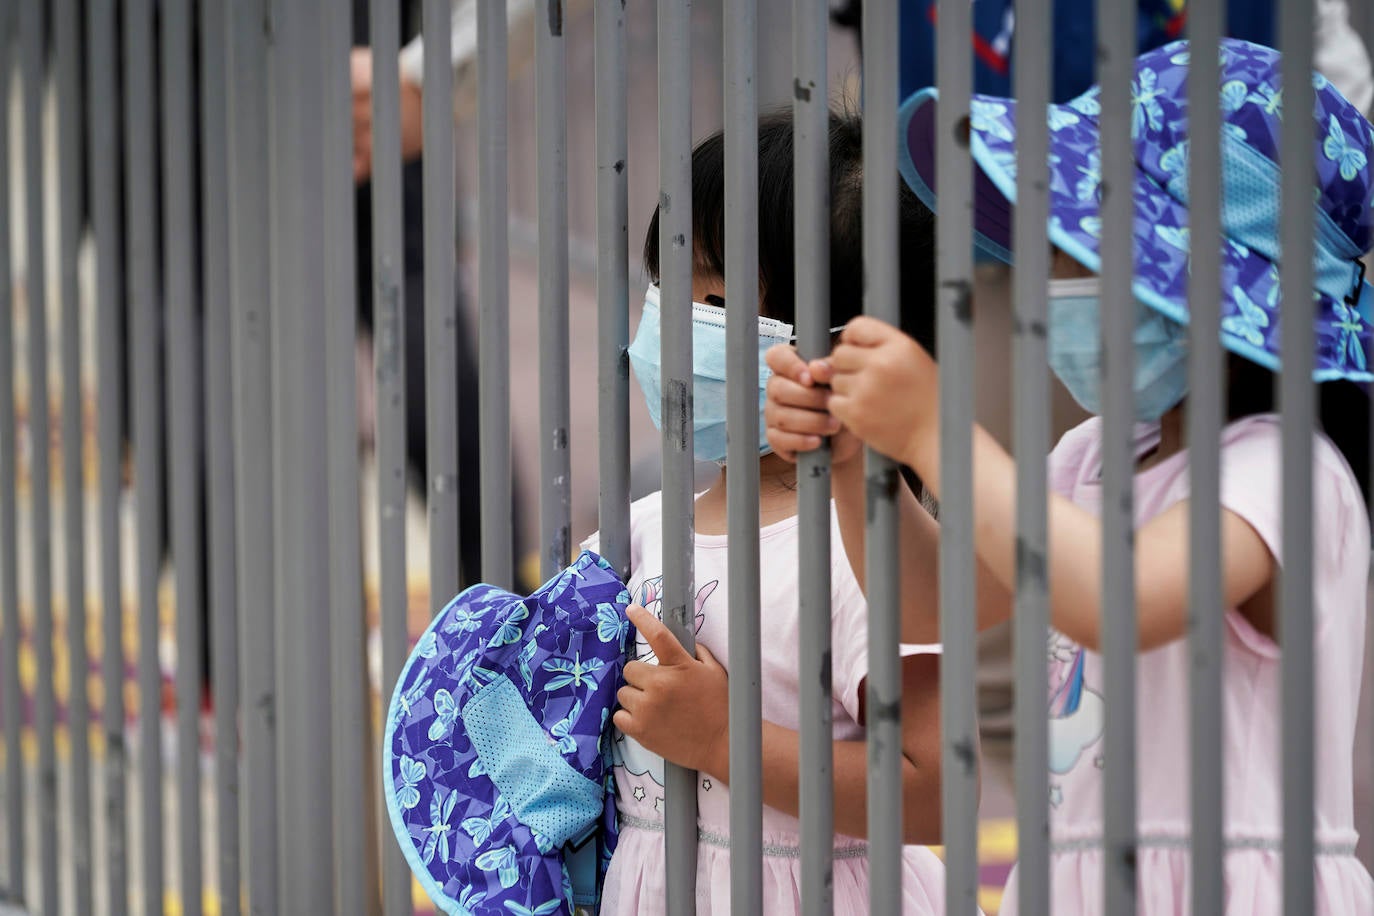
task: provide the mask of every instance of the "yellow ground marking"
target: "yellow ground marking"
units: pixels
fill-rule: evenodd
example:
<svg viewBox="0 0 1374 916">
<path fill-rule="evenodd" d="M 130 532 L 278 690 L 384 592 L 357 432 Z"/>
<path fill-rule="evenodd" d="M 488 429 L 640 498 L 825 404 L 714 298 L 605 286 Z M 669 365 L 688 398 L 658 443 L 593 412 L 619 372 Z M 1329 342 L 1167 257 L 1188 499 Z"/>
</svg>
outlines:
<svg viewBox="0 0 1374 916">
<path fill-rule="evenodd" d="M 183 912 L 181 897 L 179 892 L 169 889 L 164 892 L 163 899 L 163 910 L 164 916 L 180 916 Z M 213 889 L 205 887 L 202 891 L 202 913 L 206 916 L 217 916 L 220 912 L 220 902 L 218 893 Z"/>
</svg>

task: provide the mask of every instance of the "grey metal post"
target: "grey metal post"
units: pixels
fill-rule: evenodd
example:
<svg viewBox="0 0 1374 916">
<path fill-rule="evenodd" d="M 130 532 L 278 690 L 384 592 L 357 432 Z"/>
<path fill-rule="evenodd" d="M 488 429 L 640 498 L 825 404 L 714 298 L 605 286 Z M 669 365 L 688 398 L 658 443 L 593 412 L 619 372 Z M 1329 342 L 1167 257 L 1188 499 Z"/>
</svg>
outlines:
<svg viewBox="0 0 1374 916">
<path fill-rule="evenodd" d="M 753 307 L 727 308 L 727 463 L 730 468 L 727 495 L 728 532 L 733 536 L 729 556 L 729 684 L 730 760 L 731 908 L 736 913 L 762 913 L 762 829 L 761 598 L 759 527 L 759 417 L 755 381 L 759 374 L 758 323 Z M 758 107 L 756 83 L 758 0 L 731 0 L 726 9 L 724 72 L 725 94 L 725 173 L 726 293 L 726 303 L 752 303 L 758 296 Z"/>
<path fill-rule="evenodd" d="M 1295 116 L 1284 119 L 1279 140 L 1281 171 L 1281 319 L 1283 327 L 1282 368 L 1280 375 L 1283 567 L 1279 580 L 1278 640 L 1282 647 L 1281 693 L 1283 860 L 1283 906 L 1287 916 L 1314 912 L 1314 733 L 1315 689 L 1313 669 L 1313 443 L 1316 413 L 1316 392 L 1312 381 L 1315 347 L 1311 305 L 1313 285 L 1312 249 L 1315 217 L 1312 201 L 1315 163 L 1312 122 L 1306 115 L 1315 105 L 1312 83 L 1313 41 L 1313 5 L 1311 0 L 1286 0 L 1280 5 L 1279 24 L 1282 48 L 1281 79 L 1285 109 Z"/>
<path fill-rule="evenodd" d="M 975 673 L 976 669 L 972 441 L 975 350 L 972 323 L 972 220 L 973 164 L 959 131 L 969 116 L 972 81 L 972 46 L 959 38 L 972 32 L 972 5 L 958 0 L 941 0 L 938 15 L 943 41 L 937 59 L 937 82 L 941 93 L 936 117 L 938 189 L 942 205 L 937 227 L 937 329 L 940 363 L 940 480 L 941 528 L 939 566 L 940 633 L 944 651 L 940 665 L 943 824 L 946 873 L 946 912 L 952 915 L 977 913 L 977 829 L 978 777 Z"/>
<path fill-rule="evenodd" d="M 540 571 L 544 580 L 557 574 L 570 561 L 570 422 L 568 308 L 568 272 L 566 110 L 566 62 L 562 0 L 538 0 L 535 21 L 536 121 L 538 212 L 540 448 Z"/>
<path fill-rule="evenodd" d="M 425 188 L 423 209 L 427 412 L 427 452 L 430 553 L 430 600 L 432 613 L 437 614 L 460 587 L 459 469 L 458 462 L 457 330 L 459 319 L 455 295 L 456 215 L 451 45 L 450 0 L 427 0 L 424 4 L 423 180 Z"/>
<path fill-rule="evenodd" d="M 319 829 L 323 813 L 330 810 L 332 778 L 330 769 L 309 770 L 300 764 L 330 744 L 331 704 L 328 642 L 320 637 L 331 629 L 330 606 L 318 599 L 318 583 L 328 582 L 330 533 L 326 475 L 319 474 L 316 444 L 326 440 L 325 355 L 316 338 L 325 324 L 322 83 L 324 72 L 319 3 L 298 0 L 275 7 L 274 42 L 269 74 L 272 79 L 272 285 L 275 523 L 281 561 L 275 569 L 278 614 L 273 628 L 278 642 L 277 676 L 280 687 L 278 761 L 279 804 L 278 833 L 283 873 L 291 878 L 279 884 L 280 913 L 306 913 L 326 908 L 333 913 L 333 831 Z"/>
<path fill-rule="evenodd" d="M 126 757 L 123 692 L 125 656 L 123 647 L 120 526 L 123 438 L 121 408 L 124 385 L 124 362 L 119 330 L 125 306 L 119 195 L 122 154 L 116 132 L 116 29 L 114 0 L 91 0 L 87 15 L 87 85 L 89 97 L 90 139 L 88 150 L 91 196 L 91 218 L 97 257 L 95 300 L 97 315 L 97 409 L 100 501 L 99 509 L 103 700 L 102 717 L 105 750 L 103 819 L 104 823 L 107 903 L 111 916 L 120 916 L 128 911 Z M 0 277 L 0 291 L 10 289 L 6 277 Z M 0 256 L 7 277 L 7 255 Z M 7 205 L 0 200 L 0 212 L 7 212 Z M 0 389 L 0 403 L 8 402 Z"/>
<path fill-rule="evenodd" d="M 802 858 L 802 912 L 808 916 L 825 916 L 833 911 L 834 807 L 831 648 L 831 501 L 829 440 L 820 449 L 800 455 L 797 463 L 799 532 L 800 710 L 801 716 L 799 784 Z M 798 348 L 803 358 L 819 358 L 829 353 L 830 263 L 829 105 L 827 72 L 828 4 L 814 0 L 796 0 L 793 5 L 793 30 L 795 189 L 794 259 Z M 730 317 L 753 319 L 752 295 L 743 293 Z M 733 392 L 755 398 L 751 378 L 742 373 L 733 379 Z M 741 143 L 748 144 L 757 131 L 745 127 Z M 757 431 L 740 444 L 755 449 Z M 741 196 L 757 201 L 757 195 L 742 189 Z M 757 608 L 757 594 L 751 604 L 730 606 Z M 744 539 L 757 546 L 757 538 Z M 757 469 L 756 458 L 747 461 Z"/>
<path fill-rule="evenodd" d="M 227 56 L 228 10 L 216 0 L 199 0 L 200 99 L 201 131 L 202 250 L 204 313 L 204 402 L 206 441 L 208 594 L 211 650 L 211 687 L 214 699 L 216 838 L 220 911 L 228 916 L 240 913 L 239 702 L 236 560 L 232 417 L 232 378 L 228 343 L 231 339 L 229 281 Z"/>
<path fill-rule="evenodd" d="M 383 664 L 382 695 L 390 696 L 408 651 L 405 522 L 406 492 L 406 450 L 404 319 L 405 312 L 402 243 L 402 211 L 398 56 L 399 52 L 399 11 L 394 1 L 372 0 L 370 33 L 373 58 L 372 216 L 374 331 L 379 516 L 381 629 Z M 398 844 L 383 843 L 383 898 L 387 914 L 410 913 L 410 874 Z"/>
<path fill-rule="evenodd" d="M 277 912 L 278 878 L 276 752 L 277 740 L 275 641 L 272 637 L 276 606 L 273 589 L 275 557 L 272 451 L 272 338 L 269 277 L 268 200 L 268 46 L 263 24 L 270 23 L 268 0 L 246 0 L 229 6 L 229 178 L 230 286 L 231 306 L 236 537 L 243 758 L 241 783 L 248 802 L 242 814 L 243 869 L 245 874 L 247 911 L 254 916 Z"/>
<path fill-rule="evenodd" d="M 899 650 L 900 629 L 897 488 L 903 485 L 895 463 L 870 449 L 866 452 L 867 510 L 865 577 L 869 610 L 868 673 L 866 698 L 868 759 L 867 797 L 873 799 L 901 798 L 901 676 Z M 899 295 L 896 135 L 898 35 L 898 9 L 894 3 L 865 3 L 862 23 L 864 108 L 863 165 L 864 311 L 895 326 L 900 320 Z M 902 911 L 901 878 L 902 806 L 893 804 L 870 804 L 867 811 L 870 873 L 870 912 L 876 916 L 895 916 Z"/>
<path fill-rule="evenodd" d="M 138 566 L 139 626 L 139 765 L 143 835 L 142 880 L 144 907 L 149 913 L 160 909 L 164 883 L 163 856 L 161 726 L 161 676 L 158 651 L 159 631 L 158 595 L 163 543 L 162 384 L 162 299 L 156 270 L 159 239 L 156 211 L 155 158 L 153 12 L 150 0 L 128 0 L 124 7 L 125 169 L 125 212 L 128 246 L 128 294 L 131 305 L 130 348 Z"/>
<path fill-rule="evenodd" d="M 1221 179 L 1218 45 L 1222 34 L 1222 4 L 1196 3 L 1189 10 L 1190 60 L 1188 78 L 1191 256 L 1189 299 L 1189 395 L 1187 412 L 1190 485 L 1189 577 L 1190 767 L 1192 866 L 1190 877 L 1193 913 L 1219 913 L 1224 910 L 1223 779 L 1223 635 L 1220 530 L 1220 434 L 1223 418 L 1224 382 L 1219 342 L 1221 271 Z"/>
<path fill-rule="evenodd" d="M 376 909 L 378 840 L 377 819 L 370 805 L 359 819 L 359 800 L 370 798 L 378 781 L 375 732 L 370 719 L 370 687 L 361 673 L 366 656 L 366 620 L 363 596 L 359 442 L 356 373 L 357 303 L 354 177 L 352 172 L 353 124 L 350 66 L 352 4 L 332 3 L 322 14 L 324 93 L 321 106 L 323 117 L 324 312 L 323 316 L 329 545 L 329 626 L 331 702 L 332 804 L 334 823 L 334 911 L 342 916 L 361 916 Z"/>
<path fill-rule="evenodd" d="M 692 277 L 693 257 L 691 179 L 691 0 L 660 0 L 658 7 L 658 77 L 660 165 L 661 363 L 662 406 L 663 621 L 689 652 L 695 649 L 692 367 Z M 686 916 L 695 912 L 697 848 L 696 773 L 670 763 L 665 766 L 666 913 L 670 916 Z"/>
<path fill-rule="evenodd" d="M 35 715 L 38 755 L 37 808 L 41 839 L 39 844 L 41 901 L 44 910 L 58 910 L 58 801 L 55 740 L 56 705 L 54 683 L 50 481 L 50 422 L 45 245 L 43 115 L 46 63 L 43 5 L 29 2 L 20 4 L 20 54 L 23 97 L 26 253 L 25 289 L 28 309 L 29 399 L 30 459 L 33 583 L 33 644 L 36 674 Z"/>
<path fill-rule="evenodd" d="M 77 913 L 89 913 L 92 906 L 91 861 L 90 709 L 87 689 L 90 666 L 87 639 L 87 590 L 85 576 L 85 490 L 83 478 L 84 445 L 80 353 L 80 313 L 78 263 L 82 209 L 83 88 L 79 82 L 82 38 L 75 0 L 60 0 L 52 7 L 55 37 L 59 143 L 59 265 L 61 305 L 62 433 L 66 594 L 69 655 L 68 726 L 71 745 L 71 789 L 68 826 L 72 866 L 71 898 Z"/>
<path fill-rule="evenodd" d="M 174 553 L 177 658 L 176 669 L 177 717 L 177 803 L 180 876 L 179 887 L 184 913 L 197 916 L 201 911 L 200 723 L 203 559 L 198 446 L 202 415 L 197 290 L 193 273 L 196 239 L 191 138 L 195 129 L 190 92 L 192 25 L 190 0 L 163 0 L 160 20 L 162 160 L 161 168 L 164 244 L 162 264 L 167 317 L 167 399 L 172 542 Z"/>
<path fill-rule="evenodd" d="M 1104 691 L 1108 708 L 1104 741 L 1104 912 L 1109 916 L 1133 914 L 1136 908 L 1136 695 L 1135 682 L 1137 642 L 1133 548 L 1134 410 L 1132 384 L 1134 315 L 1132 222 L 1133 210 L 1132 187 L 1135 168 L 1131 138 L 1131 87 L 1135 40 L 1134 4 L 1124 0 L 1098 0 L 1098 81 L 1101 86 L 1101 278 L 1101 328 L 1103 352 L 1103 451 L 1101 645 L 1104 667 Z"/>
<path fill-rule="evenodd" d="M 510 441 L 508 175 L 507 150 L 507 21 L 505 0 L 488 0 L 477 5 L 478 46 L 477 81 L 479 264 L 479 426 L 483 447 L 480 454 L 482 576 L 485 582 L 508 587 L 514 585 L 511 448 Z"/>
<path fill-rule="evenodd" d="M 598 322 L 598 389 L 600 428 L 599 461 L 599 521 L 601 553 L 623 580 L 628 580 L 630 567 L 629 519 L 629 369 L 627 351 L 629 340 L 628 311 L 628 140 L 625 7 L 616 4 L 600 4 L 596 6 L 595 86 L 597 138 Z"/>
<path fill-rule="evenodd" d="M 1043 697 L 1048 678 L 1046 640 L 1049 624 L 1047 500 L 1045 457 L 1050 451 L 1050 396 L 1046 346 L 1049 251 L 1044 243 L 1048 214 L 1048 173 L 1047 162 L 1048 124 L 1038 113 L 1045 111 L 1050 100 L 1051 4 L 1048 0 L 1020 0 L 1015 38 L 1015 95 L 1020 113 L 1017 128 L 1017 194 L 1013 228 L 1016 266 L 1013 276 L 1013 428 L 1017 475 L 1017 553 L 1014 638 L 1015 786 L 1017 805 L 1018 899 L 1020 913 L 1047 916 L 1051 912 L 1048 753 L 1048 722 Z"/>
<path fill-rule="evenodd" d="M 3 604 L 4 650 L 3 666 L 6 788 L 7 896 L 14 901 L 24 900 L 26 851 L 24 762 L 22 748 L 22 721 L 24 709 L 20 671 L 21 629 L 19 607 L 16 511 L 16 425 L 13 371 L 0 372 L 0 494 L 5 495 L 0 501 L 0 600 Z M 8 182 L 0 182 L 0 355 L 11 368 L 15 359 L 13 332 L 14 297 L 11 264 L 11 205 Z M 9 0 L 0 0 L 0 97 L 9 100 L 14 69 L 15 4 Z M 8 117 L 0 119 L 0 174 L 9 174 L 10 131 Z"/>
</svg>

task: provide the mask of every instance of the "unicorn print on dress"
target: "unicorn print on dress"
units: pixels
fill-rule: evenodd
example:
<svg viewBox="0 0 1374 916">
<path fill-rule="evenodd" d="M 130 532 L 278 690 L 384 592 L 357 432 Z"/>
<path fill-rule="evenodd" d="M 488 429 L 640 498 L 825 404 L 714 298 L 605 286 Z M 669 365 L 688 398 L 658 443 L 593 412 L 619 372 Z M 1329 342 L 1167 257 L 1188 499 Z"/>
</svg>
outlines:
<svg viewBox="0 0 1374 916">
<path fill-rule="evenodd" d="M 1050 678 L 1049 683 L 1049 769 L 1053 775 L 1065 775 L 1074 769 L 1084 751 L 1096 745 L 1103 735 L 1105 703 L 1100 694 L 1084 686 L 1085 651 L 1057 631 L 1051 631 L 1048 646 Z M 1052 802 L 1057 796 L 1052 792 Z"/>
</svg>

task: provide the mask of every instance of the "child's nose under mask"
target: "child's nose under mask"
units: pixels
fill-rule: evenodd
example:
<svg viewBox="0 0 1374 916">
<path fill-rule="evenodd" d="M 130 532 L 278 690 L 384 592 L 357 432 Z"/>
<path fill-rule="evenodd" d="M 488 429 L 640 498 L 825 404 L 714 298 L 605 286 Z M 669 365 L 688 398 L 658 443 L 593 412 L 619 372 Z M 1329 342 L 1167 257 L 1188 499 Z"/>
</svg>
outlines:
<svg viewBox="0 0 1374 916">
<path fill-rule="evenodd" d="M 694 455 L 698 460 L 722 463 L 726 460 L 727 397 L 726 392 L 726 309 L 693 301 L 692 327 L 693 381 L 692 391 Z M 660 289 L 652 284 L 646 292 L 643 314 L 635 336 L 628 349 L 628 355 L 651 418 L 656 428 L 663 429 L 662 419 Z M 764 354 L 772 345 L 794 341 L 792 324 L 759 316 L 759 336 L 758 407 L 760 415 L 758 455 L 769 453 L 762 417 L 765 400 L 765 387 L 771 374 L 764 361 Z"/>
<path fill-rule="evenodd" d="M 1102 355 L 1100 332 L 1100 277 L 1051 281 L 1049 285 L 1049 327 L 1047 345 L 1050 368 L 1080 405 L 1095 416 L 1102 413 L 1101 383 Z M 1133 383 L 1135 418 L 1142 422 L 1156 422 L 1167 411 L 1181 402 L 1188 392 L 1187 355 L 1187 333 L 1184 326 L 1168 319 L 1145 304 L 1136 301 L 1136 326 L 1132 334 L 1134 358 Z"/>
</svg>

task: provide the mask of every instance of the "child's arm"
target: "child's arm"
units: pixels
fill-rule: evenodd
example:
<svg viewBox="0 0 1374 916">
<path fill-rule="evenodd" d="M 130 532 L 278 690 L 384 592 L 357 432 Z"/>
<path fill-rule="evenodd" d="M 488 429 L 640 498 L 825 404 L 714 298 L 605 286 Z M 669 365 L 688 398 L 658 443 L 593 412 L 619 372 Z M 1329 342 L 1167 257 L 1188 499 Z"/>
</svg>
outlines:
<svg viewBox="0 0 1374 916">
<path fill-rule="evenodd" d="M 728 676 L 706 648 L 698 646 L 698 658 L 688 654 L 659 619 L 637 607 L 630 609 L 630 619 L 657 655 L 658 666 L 632 662 L 625 667 L 627 685 L 619 693 L 620 708 L 613 718 L 617 728 L 663 758 L 729 784 Z M 938 655 L 920 655 L 903 660 L 903 775 L 904 843 L 932 845 L 941 841 Z M 799 732 L 764 721 L 762 738 L 763 804 L 795 816 L 799 813 Z M 834 815 L 836 832 L 861 838 L 866 836 L 866 744 L 862 741 L 834 742 Z"/>
<path fill-rule="evenodd" d="M 869 318 L 852 321 L 828 362 L 834 373 L 828 405 L 831 412 L 871 446 L 913 466 L 934 493 L 940 493 L 938 390 L 937 365 L 916 342 L 890 326 Z M 1051 494 L 1048 507 L 1049 573 L 1052 625 L 1081 645 L 1096 649 L 1101 639 L 1101 520 L 1065 498 Z M 1189 556 L 1187 501 L 1175 505 L 1134 532 L 1139 644 L 1143 652 L 1186 634 Z M 1015 582 L 1015 466 L 1013 460 L 988 433 L 973 427 L 975 547 L 981 561 L 1007 589 Z M 1223 596 L 1226 607 L 1239 607 L 1273 579 L 1275 562 L 1262 538 L 1239 515 L 1222 508 Z"/>
<path fill-rule="evenodd" d="M 766 425 L 769 444 L 783 459 L 794 460 L 798 452 L 819 448 L 823 434 L 832 437 L 832 490 L 845 551 L 858 582 L 865 591 L 866 479 L 861 443 L 829 414 L 826 405 L 830 392 L 814 374 L 791 346 L 776 345 L 765 356 L 774 374 L 767 384 Z M 899 548 L 900 553 L 903 642 L 929 644 L 940 642 L 938 590 L 939 526 L 907 486 L 897 486 L 900 533 Z M 980 561 L 978 571 L 978 626 L 983 629 L 1006 620 L 1011 614 L 1011 593 Z"/>
</svg>

